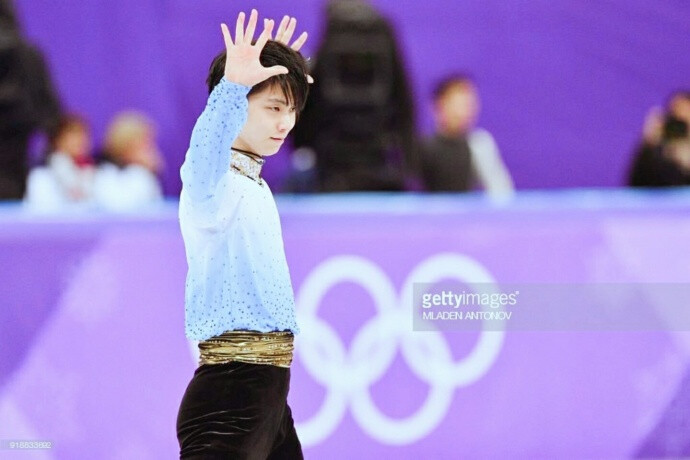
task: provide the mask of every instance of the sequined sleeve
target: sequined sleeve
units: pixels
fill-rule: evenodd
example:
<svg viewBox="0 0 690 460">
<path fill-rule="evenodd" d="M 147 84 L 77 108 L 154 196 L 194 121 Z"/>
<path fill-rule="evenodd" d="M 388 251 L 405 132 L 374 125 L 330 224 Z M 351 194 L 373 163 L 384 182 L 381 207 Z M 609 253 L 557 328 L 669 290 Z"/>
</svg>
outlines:
<svg viewBox="0 0 690 460">
<path fill-rule="evenodd" d="M 223 78 L 210 94 L 205 108 L 195 124 L 186 156 L 180 172 L 183 185 L 181 201 L 192 208 L 195 218 L 200 221 L 210 220 L 220 205 L 218 196 L 224 196 L 221 188 L 227 185 L 223 179 L 227 179 L 230 165 L 230 147 L 239 134 L 246 121 L 248 106 L 247 95 L 251 88 L 233 83 Z"/>
</svg>

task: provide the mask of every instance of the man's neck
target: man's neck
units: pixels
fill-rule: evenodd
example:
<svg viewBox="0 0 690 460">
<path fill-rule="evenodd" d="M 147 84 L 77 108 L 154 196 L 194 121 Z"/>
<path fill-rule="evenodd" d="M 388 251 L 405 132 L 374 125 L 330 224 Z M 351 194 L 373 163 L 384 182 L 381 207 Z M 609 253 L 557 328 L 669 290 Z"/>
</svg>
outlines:
<svg viewBox="0 0 690 460">
<path fill-rule="evenodd" d="M 263 185 L 260 175 L 264 159 L 262 158 L 257 159 L 233 147 L 231 151 L 231 168 L 232 168 L 241 174 Z"/>
<path fill-rule="evenodd" d="M 255 153 L 248 149 L 245 149 L 234 145 L 230 148 L 233 150 L 247 156 L 252 159 L 255 160 L 260 163 L 263 163 L 265 160 L 262 156 L 257 153 Z"/>
</svg>

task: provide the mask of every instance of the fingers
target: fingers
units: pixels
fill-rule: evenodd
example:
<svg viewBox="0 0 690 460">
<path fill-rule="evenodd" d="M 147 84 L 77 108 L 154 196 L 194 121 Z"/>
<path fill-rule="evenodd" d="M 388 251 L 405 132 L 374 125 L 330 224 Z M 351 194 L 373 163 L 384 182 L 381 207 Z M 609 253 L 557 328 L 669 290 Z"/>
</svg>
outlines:
<svg viewBox="0 0 690 460">
<path fill-rule="evenodd" d="M 296 29 L 297 21 L 295 17 L 290 17 L 286 15 L 282 19 L 276 34 L 275 40 L 288 46 Z M 295 41 L 291 46 L 292 50 L 299 51 L 306 41 L 308 37 L 307 32 L 303 32 Z"/>
<path fill-rule="evenodd" d="M 225 23 L 221 23 L 221 28 L 226 48 L 226 50 L 234 45 L 233 44 L 227 25 Z"/>
<path fill-rule="evenodd" d="M 269 78 L 275 76 L 275 75 L 286 74 L 289 72 L 287 68 L 283 66 L 276 65 L 268 68 L 264 68 L 263 71 L 264 80 Z"/>
<path fill-rule="evenodd" d="M 292 50 L 299 51 L 306 41 L 308 37 L 308 33 L 305 31 L 299 36 L 291 46 Z"/>
<path fill-rule="evenodd" d="M 275 40 L 282 43 L 286 43 L 282 40 L 283 33 L 284 34 L 290 18 L 287 14 L 282 19 L 280 23 L 277 31 Z"/>
<path fill-rule="evenodd" d="M 251 44 L 255 31 L 258 18 L 258 13 L 256 9 L 252 9 L 246 30 L 244 28 L 244 23 L 245 15 L 242 11 L 238 16 L 236 25 L 235 44 L 239 41 L 245 44 Z M 295 31 L 297 22 L 296 18 L 285 15 L 282 19 L 276 33 L 275 40 L 288 46 Z M 272 38 L 272 31 L 275 24 L 273 20 L 264 19 L 264 29 L 257 42 L 262 49 L 266 42 Z M 290 46 L 294 51 L 299 51 L 307 40 L 308 36 L 308 32 L 303 32 Z M 228 42 L 226 38 L 226 47 Z"/>
<path fill-rule="evenodd" d="M 244 43 L 251 45 L 255 31 L 256 26 L 258 18 L 258 13 L 256 9 L 252 9 L 247 27 L 244 37 Z"/>
<path fill-rule="evenodd" d="M 297 21 L 295 17 L 290 17 L 286 15 L 282 19 L 276 34 L 275 40 L 286 45 L 288 45 L 291 38 L 294 33 L 296 26 Z"/>
<path fill-rule="evenodd" d="M 265 19 L 264 22 L 264 29 L 258 39 L 255 46 L 261 50 L 269 39 L 271 38 L 271 34 L 274 26 L 274 21 Z"/>
<path fill-rule="evenodd" d="M 292 17 L 289 21 L 285 31 L 281 40 L 281 42 L 287 46 L 294 33 L 296 26 L 296 18 Z"/>
<path fill-rule="evenodd" d="M 238 44 L 243 42 L 244 36 L 244 26 L 245 14 L 244 12 L 240 12 L 237 17 L 235 35 L 235 43 Z"/>
</svg>

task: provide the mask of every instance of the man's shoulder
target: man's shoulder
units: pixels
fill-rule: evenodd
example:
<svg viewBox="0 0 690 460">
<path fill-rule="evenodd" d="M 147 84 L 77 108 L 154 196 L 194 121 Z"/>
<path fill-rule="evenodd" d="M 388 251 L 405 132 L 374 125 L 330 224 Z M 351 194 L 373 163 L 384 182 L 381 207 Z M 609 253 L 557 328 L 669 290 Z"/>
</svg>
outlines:
<svg viewBox="0 0 690 460">
<path fill-rule="evenodd" d="M 497 150 L 498 148 L 497 144 L 492 134 L 488 130 L 481 128 L 474 128 L 468 135 L 468 141 L 470 148 L 475 154 L 483 152 L 487 150 Z"/>
<path fill-rule="evenodd" d="M 481 140 L 486 140 L 495 141 L 493 136 L 486 128 L 476 127 L 467 135 L 470 140 L 474 139 Z"/>
</svg>

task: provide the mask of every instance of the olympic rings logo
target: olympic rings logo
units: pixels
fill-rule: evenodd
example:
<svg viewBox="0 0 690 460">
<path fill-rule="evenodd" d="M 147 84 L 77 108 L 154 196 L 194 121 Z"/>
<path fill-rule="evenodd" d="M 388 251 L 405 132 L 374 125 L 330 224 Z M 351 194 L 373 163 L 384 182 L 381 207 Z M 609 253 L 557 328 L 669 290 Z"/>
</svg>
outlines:
<svg viewBox="0 0 690 460">
<path fill-rule="evenodd" d="M 380 267 L 363 257 L 342 255 L 328 259 L 316 267 L 302 283 L 297 299 L 297 311 L 301 332 L 297 338 L 296 354 L 311 377 L 327 389 L 325 400 L 317 413 L 306 421 L 296 424 L 303 446 L 316 445 L 328 438 L 337 428 L 348 407 L 361 428 L 372 437 L 383 443 L 401 445 L 408 444 L 423 438 L 433 431 L 444 418 L 452 401 L 455 389 L 476 382 L 491 368 L 502 347 L 505 331 L 482 331 L 475 346 L 467 356 L 455 363 L 446 338 L 439 332 L 412 332 L 412 310 L 413 282 L 433 283 L 447 278 L 469 283 L 486 283 L 496 289 L 494 278 L 480 263 L 467 256 L 451 253 L 441 253 L 426 259 L 414 268 L 405 281 L 399 296 L 387 275 Z M 398 347 L 410 370 L 431 387 L 429 395 L 417 412 L 404 419 L 392 419 L 381 412 L 371 398 L 369 387 L 386 373 L 395 358 Z M 366 290 L 373 300 L 378 314 L 358 329 L 348 351 L 333 327 L 318 317 L 321 300 L 330 289 L 342 282 L 356 283 Z"/>
</svg>

